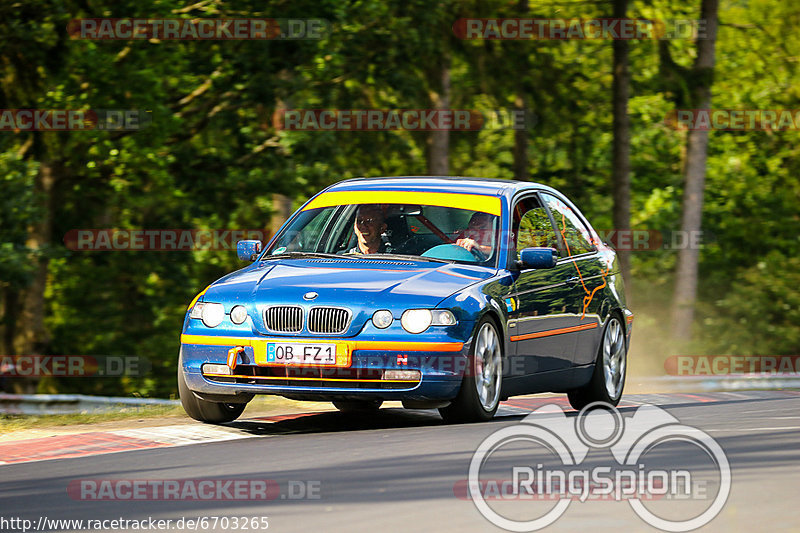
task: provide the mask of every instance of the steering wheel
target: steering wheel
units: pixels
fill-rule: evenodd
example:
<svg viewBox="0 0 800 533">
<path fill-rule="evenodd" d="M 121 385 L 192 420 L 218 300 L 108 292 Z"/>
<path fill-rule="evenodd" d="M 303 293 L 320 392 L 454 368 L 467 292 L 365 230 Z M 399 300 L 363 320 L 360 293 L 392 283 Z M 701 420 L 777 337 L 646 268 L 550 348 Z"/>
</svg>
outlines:
<svg viewBox="0 0 800 533">
<path fill-rule="evenodd" d="M 480 262 L 485 262 L 488 258 L 486 254 L 481 250 L 477 244 L 473 246 L 471 250 L 469 250 L 476 259 Z"/>
</svg>

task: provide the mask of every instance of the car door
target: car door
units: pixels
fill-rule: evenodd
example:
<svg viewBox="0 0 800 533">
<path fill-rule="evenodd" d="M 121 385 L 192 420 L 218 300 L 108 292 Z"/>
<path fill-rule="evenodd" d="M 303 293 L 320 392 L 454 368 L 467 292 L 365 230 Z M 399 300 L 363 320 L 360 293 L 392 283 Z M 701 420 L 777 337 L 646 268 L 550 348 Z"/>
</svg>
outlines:
<svg viewBox="0 0 800 533">
<path fill-rule="evenodd" d="M 572 365 L 575 340 L 572 328 L 579 324 L 578 304 L 574 287 L 567 282 L 576 275 L 574 267 L 569 261 L 561 261 L 552 269 L 527 269 L 516 272 L 511 301 L 506 303 L 510 318 L 508 331 L 512 354 L 512 372 L 517 375 L 521 374 L 528 375 L 569 369 Z M 535 193 L 517 200 L 512 213 L 512 231 L 513 247 L 519 260 L 519 250 L 529 247 L 549 247 L 557 249 L 562 256 L 562 249 L 549 212 Z"/>
<path fill-rule="evenodd" d="M 600 336 L 602 295 L 602 290 L 607 284 L 608 270 L 600 260 L 589 227 L 575 209 L 563 199 L 548 193 L 542 193 L 541 198 L 551 214 L 563 247 L 565 256 L 559 262 L 559 266 L 565 269 L 563 273 L 569 281 L 572 293 L 571 300 L 577 303 L 576 315 L 577 319 L 573 325 L 573 335 L 575 339 L 572 357 L 574 365 L 588 365 L 594 361 Z"/>
</svg>

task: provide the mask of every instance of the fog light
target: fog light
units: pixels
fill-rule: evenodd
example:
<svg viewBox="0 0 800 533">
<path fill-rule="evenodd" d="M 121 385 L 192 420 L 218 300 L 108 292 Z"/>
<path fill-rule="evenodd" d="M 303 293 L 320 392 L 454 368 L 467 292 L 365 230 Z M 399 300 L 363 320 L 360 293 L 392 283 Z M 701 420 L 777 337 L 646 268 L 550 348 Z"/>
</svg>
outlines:
<svg viewBox="0 0 800 533">
<path fill-rule="evenodd" d="M 233 323 L 238 325 L 243 323 L 246 319 L 248 314 L 246 308 L 241 305 L 237 305 L 232 308 L 230 314 L 230 318 Z"/>
<path fill-rule="evenodd" d="M 225 364 L 213 364 L 207 363 L 202 365 L 202 374 L 213 374 L 232 375 L 232 369 Z"/>
<path fill-rule="evenodd" d="M 379 310 L 374 313 L 372 318 L 372 322 L 375 327 L 379 329 L 384 329 L 390 326 L 393 320 L 393 317 L 391 311 L 385 310 Z"/>
<path fill-rule="evenodd" d="M 385 380 L 392 380 L 419 381 L 421 378 L 421 372 L 417 370 L 385 370 L 383 378 Z"/>
</svg>

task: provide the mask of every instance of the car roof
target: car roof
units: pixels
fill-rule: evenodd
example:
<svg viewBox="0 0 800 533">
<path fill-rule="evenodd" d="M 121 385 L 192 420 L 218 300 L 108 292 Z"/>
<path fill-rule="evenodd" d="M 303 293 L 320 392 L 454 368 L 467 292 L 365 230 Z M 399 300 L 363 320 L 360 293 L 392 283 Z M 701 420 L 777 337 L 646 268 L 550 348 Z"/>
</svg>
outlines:
<svg viewBox="0 0 800 533">
<path fill-rule="evenodd" d="M 503 179 L 447 176 L 401 176 L 399 177 L 364 177 L 345 180 L 328 187 L 326 191 L 399 190 L 477 194 L 509 197 L 521 190 L 534 189 L 554 190 L 544 184 Z"/>
</svg>

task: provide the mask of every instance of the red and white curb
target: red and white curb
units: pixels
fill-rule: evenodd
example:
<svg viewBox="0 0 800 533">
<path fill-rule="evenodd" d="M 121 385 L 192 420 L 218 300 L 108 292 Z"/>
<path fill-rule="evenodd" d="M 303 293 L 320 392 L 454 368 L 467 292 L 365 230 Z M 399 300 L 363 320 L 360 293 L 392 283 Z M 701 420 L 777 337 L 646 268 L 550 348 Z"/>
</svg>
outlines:
<svg viewBox="0 0 800 533">
<path fill-rule="evenodd" d="M 0 464 L 11 464 L 45 460 L 72 458 L 127 451 L 187 445 L 232 440 L 250 437 L 230 427 L 180 425 L 141 429 L 80 433 L 0 443 Z"/>
</svg>

